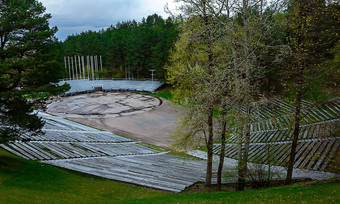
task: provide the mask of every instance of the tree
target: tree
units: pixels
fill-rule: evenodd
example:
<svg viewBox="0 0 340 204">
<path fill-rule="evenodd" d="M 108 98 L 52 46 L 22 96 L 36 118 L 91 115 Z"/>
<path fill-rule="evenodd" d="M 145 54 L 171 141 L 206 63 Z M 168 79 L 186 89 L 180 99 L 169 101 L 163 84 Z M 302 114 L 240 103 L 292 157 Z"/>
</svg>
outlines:
<svg viewBox="0 0 340 204">
<path fill-rule="evenodd" d="M 44 100 L 26 100 L 27 96 L 33 97 L 40 93 L 49 94 L 55 94 L 63 92 L 66 87 L 59 87 L 55 84 L 63 75 L 63 69 L 56 57 L 62 58 L 59 54 L 60 48 L 54 36 L 57 29 L 56 27 L 50 28 L 47 20 L 51 18 L 50 14 L 44 14 L 45 9 L 42 4 L 35 0 L 1 0 L 0 3 L 0 100 L 0 143 L 16 140 L 24 133 L 33 134 L 42 134 L 41 129 L 44 123 L 37 115 L 31 113 L 34 107 L 42 107 Z"/>
<path fill-rule="evenodd" d="M 224 52 L 230 51 L 228 49 L 224 49 L 222 44 L 224 35 L 221 31 L 220 25 L 212 15 L 209 7 L 217 2 L 216 1 L 204 0 L 184 0 L 181 9 L 186 19 L 181 25 L 182 32 L 173 52 L 171 56 L 170 64 L 168 68 L 168 81 L 174 85 L 174 99 L 189 108 L 188 109 L 181 121 L 181 126 L 177 134 L 179 138 L 177 143 L 180 147 L 185 148 L 191 145 L 197 145 L 201 141 L 200 138 L 204 138 L 207 151 L 206 186 L 210 186 L 212 177 L 212 167 L 213 145 L 214 139 L 218 138 L 217 131 L 224 136 L 227 132 L 219 129 L 227 126 L 223 124 L 223 116 L 221 126 L 214 124 L 214 110 L 221 110 L 227 102 L 227 95 L 231 79 L 226 78 L 228 70 L 225 56 L 230 56 Z"/>
<path fill-rule="evenodd" d="M 170 81 L 175 87 L 175 97 L 186 99 L 190 107 L 188 113 L 182 121 L 182 129 L 188 128 L 190 131 L 183 135 L 181 143 L 192 140 L 192 136 L 199 132 L 206 136 L 207 160 L 206 185 L 210 185 L 211 171 L 212 143 L 217 137 L 218 132 L 224 147 L 226 135 L 230 130 L 230 126 L 236 126 L 236 134 L 238 134 L 238 158 L 239 190 L 243 190 L 245 186 L 250 136 L 250 127 L 251 107 L 261 98 L 259 92 L 259 85 L 263 76 L 258 53 L 261 48 L 267 46 L 262 39 L 267 36 L 274 20 L 269 20 L 277 10 L 275 6 L 279 7 L 277 2 L 268 5 L 263 1 L 257 1 L 243 0 L 242 2 L 225 0 L 185 0 L 182 9 L 187 17 L 182 25 L 182 33 L 176 46 L 168 72 Z M 220 186 L 224 154 L 224 148 L 222 148 L 218 172 L 218 183 Z M 213 110 L 217 110 L 222 116 L 216 118 L 221 125 L 213 125 Z M 231 114 L 234 119 L 226 122 L 226 117 Z"/>
<path fill-rule="evenodd" d="M 229 57 L 231 64 L 229 74 L 229 79 L 231 79 L 231 89 L 229 92 L 229 98 L 232 112 L 237 120 L 229 122 L 236 124 L 236 133 L 238 137 L 238 190 L 244 190 L 245 186 L 245 180 L 247 173 L 247 167 L 250 137 L 251 110 L 262 97 L 260 91 L 260 86 L 264 76 L 264 72 L 266 65 L 261 64 L 261 51 L 272 45 L 266 43 L 265 39 L 271 34 L 273 25 L 275 25 L 275 19 L 273 17 L 281 7 L 279 1 L 267 1 L 263 0 L 259 1 L 243 0 L 244 1 L 218 0 L 219 4 L 225 5 L 222 8 L 225 18 L 219 17 L 221 25 L 222 23 L 226 34 L 225 41 L 229 46 L 230 52 Z M 221 157 L 220 162 L 224 162 Z"/>
<path fill-rule="evenodd" d="M 288 165 L 286 184 L 290 184 L 292 180 L 292 173 L 295 161 L 296 150 L 300 132 L 301 109 L 302 107 L 301 102 L 303 98 L 307 99 L 318 100 L 321 94 L 316 91 L 325 86 L 324 80 L 329 72 L 325 71 L 330 68 L 323 63 L 331 57 L 329 50 L 336 45 L 339 40 L 339 3 L 333 1 L 328 3 L 324 0 L 312 0 L 308 1 L 300 0 L 294 0 L 289 3 L 291 3 L 289 12 L 287 16 L 289 20 L 288 29 L 288 43 L 291 49 L 290 56 L 288 75 L 292 78 L 288 81 L 287 89 L 293 93 L 295 104 L 294 127 L 291 149 Z"/>
</svg>

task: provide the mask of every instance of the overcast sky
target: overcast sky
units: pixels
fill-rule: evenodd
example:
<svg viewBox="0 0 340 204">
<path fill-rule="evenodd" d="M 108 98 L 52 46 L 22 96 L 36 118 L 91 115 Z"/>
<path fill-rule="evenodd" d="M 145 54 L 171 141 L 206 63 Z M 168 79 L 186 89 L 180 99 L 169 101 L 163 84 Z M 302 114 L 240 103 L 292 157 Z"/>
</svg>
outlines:
<svg viewBox="0 0 340 204">
<path fill-rule="evenodd" d="M 97 31 L 102 28 L 106 28 L 119 22 L 135 19 L 138 23 L 144 17 L 156 13 L 164 18 L 169 17 L 164 11 L 165 4 L 168 3 L 171 9 L 175 9 L 175 3 L 171 0 L 39 0 L 46 8 L 46 12 L 51 14 L 53 16 L 50 20 L 50 26 L 57 26 L 58 28 L 57 36 L 59 40 L 65 40 L 68 35 L 90 30 Z"/>
</svg>

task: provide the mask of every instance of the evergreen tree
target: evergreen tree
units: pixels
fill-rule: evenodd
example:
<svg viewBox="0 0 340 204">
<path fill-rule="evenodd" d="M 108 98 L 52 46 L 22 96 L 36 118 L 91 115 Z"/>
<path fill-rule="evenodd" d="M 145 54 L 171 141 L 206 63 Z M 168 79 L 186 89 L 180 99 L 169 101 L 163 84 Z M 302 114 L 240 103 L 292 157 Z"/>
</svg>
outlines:
<svg viewBox="0 0 340 204">
<path fill-rule="evenodd" d="M 175 23 L 169 18 L 165 21 L 161 16 L 154 14 L 139 22 L 133 21 L 135 20 L 118 23 L 114 26 L 110 26 L 108 29 L 97 32 L 89 31 L 76 35 L 68 36 L 64 43 L 64 51 L 69 55 L 103 55 L 103 65 L 109 75 L 105 77 L 112 77 L 114 76 L 123 77 L 123 69 L 126 68 L 136 77 L 149 77 L 151 73 L 149 69 L 155 69 L 156 78 L 164 79 L 166 74 L 164 67 L 167 62 L 171 50 L 178 35 L 177 24 Z"/>
<path fill-rule="evenodd" d="M 36 114 L 32 114 L 33 107 L 43 105 L 43 100 L 32 100 L 28 101 L 24 96 L 29 96 L 33 97 L 40 93 L 49 94 L 56 94 L 65 90 L 65 87 L 59 87 L 53 84 L 63 77 L 63 70 L 59 67 L 63 67 L 56 59 L 61 58 L 60 53 L 60 48 L 54 36 L 57 29 L 56 27 L 50 28 L 48 21 L 52 15 L 44 13 L 45 9 L 42 4 L 35 0 L 1 0 L 0 3 L 0 100 L 0 143 L 18 139 L 23 133 L 42 134 L 41 129 L 44 123 Z"/>
</svg>

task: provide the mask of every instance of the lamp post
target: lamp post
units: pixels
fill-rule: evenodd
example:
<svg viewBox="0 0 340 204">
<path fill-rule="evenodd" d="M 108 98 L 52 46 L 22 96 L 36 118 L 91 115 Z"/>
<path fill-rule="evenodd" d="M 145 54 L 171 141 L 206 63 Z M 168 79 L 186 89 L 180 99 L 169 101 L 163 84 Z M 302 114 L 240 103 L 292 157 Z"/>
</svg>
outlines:
<svg viewBox="0 0 340 204">
<path fill-rule="evenodd" d="M 152 69 L 148 71 L 150 71 L 153 73 L 151 73 L 152 79 L 152 83 L 153 85 L 154 72 L 157 70 Z"/>
</svg>

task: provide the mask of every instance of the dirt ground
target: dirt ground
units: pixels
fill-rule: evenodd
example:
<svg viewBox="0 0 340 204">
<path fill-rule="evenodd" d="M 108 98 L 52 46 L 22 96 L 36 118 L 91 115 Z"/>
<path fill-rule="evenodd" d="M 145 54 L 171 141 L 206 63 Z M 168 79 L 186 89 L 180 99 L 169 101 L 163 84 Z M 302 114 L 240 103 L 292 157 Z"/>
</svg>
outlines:
<svg viewBox="0 0 340 204">
<path fill-rule="evenodd" d="M 160 105 L 144 111 L 129 115 L 120 114 L 119 116 L 110 114 L 105 116 L 95 117 L 87 117 L 83 114 L 76 115 L 72 112 L 72 117 L 68 117 L 66 109 L 63 114 L 59 114 L 55 111 L 59 108 L 52 103 L 53 111 L 51 107 L 47 109 L 48 112 L 91 126 L 134 139 L 151 144 L 169 149 L 176 140 L 170 136 L 175 131 L 177 126 L 176 121 L 180 118 L 179 114 L 167 99 L 158 99 L 161 100 Z M 137 100 L 138 100 L 138 97 L 133 97 Z"/>
</svg>

